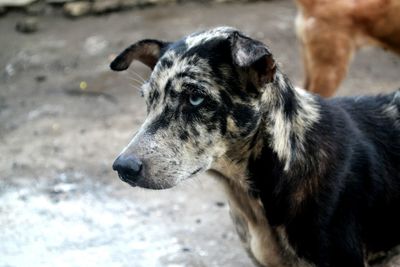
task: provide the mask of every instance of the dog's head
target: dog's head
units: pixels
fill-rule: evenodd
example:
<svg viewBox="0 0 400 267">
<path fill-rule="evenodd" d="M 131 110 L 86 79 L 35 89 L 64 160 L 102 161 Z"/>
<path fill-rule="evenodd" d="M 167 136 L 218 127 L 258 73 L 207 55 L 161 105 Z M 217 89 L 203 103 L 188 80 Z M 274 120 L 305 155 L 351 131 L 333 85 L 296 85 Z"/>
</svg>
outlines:
<svg viewBox="0 0 400 267">
<path fill-rule="evenodd" d="M 149 79 L 141 88 L 147 105 L 148 116 L 138 132 L 114 163 L 113 167 L 118 173 L 121 179 L 134 186 L 156 189 L 169 188 L 186 179 L 211 168 L 216 161 L 229 153 L 231 157 L 240 156 L 243 148 L 249 146 L 260 124 L 261 118 L 261 97 L 266 89 L 266 85 L 274 80 L 276 66 L 271 54 L 265 45 L 242 34 L 235 29 L 226 27 L 222 27 L 193 34 L 175 42 L 166 42 L 148 39 L 137 42 L 126 49 L 111 63 L 111 69 L 118 71 L 126 70 L 133 60 L 138 60 L 150 67 L 153 71 Z"/>
</svg>

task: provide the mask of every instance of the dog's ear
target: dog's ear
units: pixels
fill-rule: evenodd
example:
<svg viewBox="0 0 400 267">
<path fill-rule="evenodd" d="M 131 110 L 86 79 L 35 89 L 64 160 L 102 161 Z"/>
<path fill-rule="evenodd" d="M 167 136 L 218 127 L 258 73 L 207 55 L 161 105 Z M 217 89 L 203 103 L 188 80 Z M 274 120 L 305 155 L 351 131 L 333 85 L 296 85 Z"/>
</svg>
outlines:
<svg viewBox="0 0 400 267">
<path fill-rule="evenodd" d="M 231 48 L 232 57 L 234 64 L 240 68 L 248 69 L 253 71 L 253 77 L 254 81 L 258 86 L 262 86 L 266 84 L 274 81 L 275 74 L 276 70 L 276 64 L 270 52 L 266 46 L 262 43 L 245 36 L 244 36 L 238 32 L 234 32 L 230 38 Z"/>
<path fill-rule="evenodd" d="M 162 51 L 166 49 L 169 43 L 157 40 L 145 39 L 133 44 L 127 48 L 116 57 L 110 64 L 110 68 L 115 71 L 122 71 L 127 69 L 130 65 L 133 60 L 137 60 L 143 63 L 153 69 L 161 55 Z"/>
</svg>

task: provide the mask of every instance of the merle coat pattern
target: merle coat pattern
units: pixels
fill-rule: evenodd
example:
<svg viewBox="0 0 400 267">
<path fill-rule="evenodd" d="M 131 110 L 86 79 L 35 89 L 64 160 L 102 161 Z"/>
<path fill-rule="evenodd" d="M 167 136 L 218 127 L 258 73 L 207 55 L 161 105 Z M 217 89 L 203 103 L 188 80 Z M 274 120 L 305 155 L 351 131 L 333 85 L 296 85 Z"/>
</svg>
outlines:
<svg viewBox="0 0 400 267">
<path fill-rule="evenodd" d="M 224 187 L 229 198 L 232 217 L 240 237 L 253 260 L 259 266 L 277 266 L 360 267 L 365 266 L 373 253 L 390 250 L 400 243 L 400 109 L 400 90 L 387 95 L 325 99 L 293 87 L 277 65 L 269 49 L 263 44 L 246 36 L 232 28 L 222 27 L 190 35 L 173 43 L 147 39 L 134 44 L 121 53 L 111 64 L 111 69 L 119 71 L 127 69 L 133 60 L 139 60 L 154 70 L 142 89 L 149 115 L 136 135 L 115 161 L 113 167 L 122 179 L 131 185 L 155 189 L 169 188 L 201 172 L 207 171 L 215 175 Z"/>
</svg>

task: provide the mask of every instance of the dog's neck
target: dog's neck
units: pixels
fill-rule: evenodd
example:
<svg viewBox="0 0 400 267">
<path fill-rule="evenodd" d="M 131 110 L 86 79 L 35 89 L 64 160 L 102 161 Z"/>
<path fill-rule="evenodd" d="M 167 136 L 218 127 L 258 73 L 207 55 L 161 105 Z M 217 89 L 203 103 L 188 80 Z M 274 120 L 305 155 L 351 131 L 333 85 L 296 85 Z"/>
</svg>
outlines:
<svg viewBox="0 0 400 267">
<path fill-rule="evenodd" d="M 295 205 L 300 205 L 310 191 L 314 188 L 319 171 L 318 164 L 312 164 L 312 161 L 304 159 L 310 159 L 310 145 L 307 140 L 307 135 L 313 128 L 320 118 L 318 98 L 300 89 L 294 88 L 289 80 L 283 74 L 277 71 L 274 82 L 267 85 L 262 96 L 262 117 L 258 128 L 248 140 L 244 140 L 242 144 L 235 147 L 236 151 L 230 151 L 224 156 L 216 160 L 212 168 L 213 172 L 224 179 L 230 190 L 241 191 L 257 196 L 259 191 L 275 193 L 281 191 L 282 195 L 288 192 L 284 190 L 290 190 L 295 199 L 284 199 L 282 205 L 283 209 L 296 209 Z M 307 188 L 295 185 L 297 188 L 289 188 L 292 184 L 286 183 L 293 176 L 303 176 Z M 269 203 L 276 201 L 268 196 L 260 196 L 265 208 L 276 209 L 270 205 L 275 205 L 278 203 Z"/>
<path fill-rule="evenodd" d="M 258 158 L 262 152 L 264 147 L 268 146 L 277 157 L 280 164 L 284 166 L 283 172 L 289 172 L 292 166 L 298 164 L 302 164 L 304 159 L 308 153 L 306 141 L 307 134 L 316 124 L 321 117 L 317 97 L 307 92 L 302 89 L 293 87 L 291 83 L 284 74 L 277 70 L 275 77 L 274 82 L 266 85 L 261 96 L 261 118 L 258 127 L 251 135 L 234 146 L 234 150 L 229 150 L 221 160 L 223 163 L 216 163 L 224 167 L 218 167 L 218 169 L 225 169 L 227 162 L 237 166 L 239 162 L 248 162 L 249 158 Z"/>
</svg>

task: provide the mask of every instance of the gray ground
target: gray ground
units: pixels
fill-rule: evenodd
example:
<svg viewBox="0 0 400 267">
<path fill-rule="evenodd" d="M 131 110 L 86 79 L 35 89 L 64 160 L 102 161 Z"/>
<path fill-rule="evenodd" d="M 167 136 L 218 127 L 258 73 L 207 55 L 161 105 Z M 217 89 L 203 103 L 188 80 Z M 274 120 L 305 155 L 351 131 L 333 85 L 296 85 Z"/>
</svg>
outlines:
<svg viewBox="0 0 400 267">
<path fill-rule="evenodd" d="M 0 266 L 99 266 L 171 267 L 190 266 L 196 267 L 207 266 L 252 266 L 242 249 L 231 224 L 225 198 L 213 180 L 207 174 L 171 190 L 153 192 L 131 188 L 120 181 L 111 169 L 112 160 L 127 143 L 145 117 L 145 106 L 135 87 L 138 83 L 134 71 L 145 79 L 149 73 L 145 67 L 135 63 L 127 73 L 112 73 L 107 67 L 113 55 L 129 44 L 141 38 L 150 37 L 172 40 L 193 31 L 219 25 L 233 25 L 269 44 L 283 68 L 297 85 L 301 85 L 302 67 L 293 27 L 295 8 L 291 0 L 277 0 L 247 4 L 232 4 L 210 5 L 190 4 L 134 10 L 97 17 L 88 17 L 73 21 L 55 15 L 40 18 L 40 32 L 24 36 L 13 29 L 24 14 L 10 14 L 0 19 L 0 260 Z M 400 58 L 378 49 L 366 49 L 357 54 L 348 78 L 338 94 L 343 95 L 366 93 L 388 92 L 400 86 Z M 79 88 L 82 81 L 89 85 L 84 91 Z"/>
</svg>

